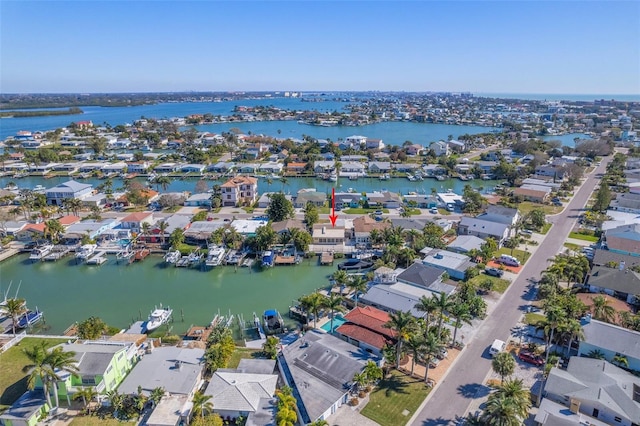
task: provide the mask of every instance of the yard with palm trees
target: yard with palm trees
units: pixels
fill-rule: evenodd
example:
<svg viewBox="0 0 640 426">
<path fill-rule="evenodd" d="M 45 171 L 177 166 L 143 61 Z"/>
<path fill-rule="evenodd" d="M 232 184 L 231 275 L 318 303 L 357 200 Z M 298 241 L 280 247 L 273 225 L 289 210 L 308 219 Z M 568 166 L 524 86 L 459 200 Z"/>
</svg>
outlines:
<svg viewBox="0 0 640 426">
<path fill-rule="evenodd" d="M 52 339 L 34 338 L 26 337 L 18 344 L 0 355 L 0 409 L 11 405 L 27 390 L 28 374 L 23 372 L 23 368 L 31 364 L 29 357 L 25 354 L 25 350 L 30 351 L 44 343 L 49 347 L 68 341 L 64 339 Z"/>
</svg>

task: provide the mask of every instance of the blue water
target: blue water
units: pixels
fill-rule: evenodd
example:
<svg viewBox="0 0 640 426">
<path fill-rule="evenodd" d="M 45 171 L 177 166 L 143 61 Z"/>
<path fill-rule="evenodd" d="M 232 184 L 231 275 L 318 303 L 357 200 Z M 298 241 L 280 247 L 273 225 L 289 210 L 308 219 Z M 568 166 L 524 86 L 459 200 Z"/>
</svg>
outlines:
<svg viewBox="0 0 640 426">
<path fill-rule="evenodd" d="M 544 136 L 542 139 L 546 141 L 555 140 L 560 140 L 563 146 L 575 147 L 575 143 L 574 138 L 587 139 L 591 139 L 591 137 L 580 133 L 571 133 L 563 135 Z"/>
<path fill-rule="evenodd" d="M 334 318 L 333 323 L 333 331 L 334 331 L 343 324 L 347 322 L 341 314 L 337 314 Z M 324 331 L 329 332 L 331 331 L 331 322 L 330 320 L 322 326 L 321 327 Z"/>
<path fill-rule="evenodd" d="M 640 94 L 547 94 L 507 93 L 474 93 L 474 96 L 481 97 L 499 98 L 506 99 L 540 100 L 555 101 L 559 101 L 563 100 L 568 101 L 583 101 L 606 100 L 627 101 L 640 102 Z"/>
</svg>

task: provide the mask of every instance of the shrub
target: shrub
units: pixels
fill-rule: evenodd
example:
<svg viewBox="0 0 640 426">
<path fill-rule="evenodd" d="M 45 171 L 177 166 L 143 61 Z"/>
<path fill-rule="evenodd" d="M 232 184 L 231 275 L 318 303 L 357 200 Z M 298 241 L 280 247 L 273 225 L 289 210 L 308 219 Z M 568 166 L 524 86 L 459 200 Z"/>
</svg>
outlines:
<svg viewBox="0 0 640 426">
<path fill-rule="evenodd" d="M 359 399 L 356 397 L 354 397 L 349 400 L 349 405 L 352 406 L 357 406 L 359 402 Z"/>
</svg>

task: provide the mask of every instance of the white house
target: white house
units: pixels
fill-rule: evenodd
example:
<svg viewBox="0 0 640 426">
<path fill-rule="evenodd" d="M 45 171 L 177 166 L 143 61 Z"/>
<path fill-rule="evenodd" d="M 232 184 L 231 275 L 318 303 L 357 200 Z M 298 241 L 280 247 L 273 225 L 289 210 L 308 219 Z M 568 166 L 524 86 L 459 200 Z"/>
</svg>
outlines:
<svg viewBox="0 0 640 426">
<path fill-rule="evenodd" d="M 92 185 L 80 183 L 74 180 L 70 180 L 47 190 L 45 193 L 48 205 L 54 205 L 61 206 L 65 199 L 82 199 L 90 195 L 93 189 Z"/>
</svg>

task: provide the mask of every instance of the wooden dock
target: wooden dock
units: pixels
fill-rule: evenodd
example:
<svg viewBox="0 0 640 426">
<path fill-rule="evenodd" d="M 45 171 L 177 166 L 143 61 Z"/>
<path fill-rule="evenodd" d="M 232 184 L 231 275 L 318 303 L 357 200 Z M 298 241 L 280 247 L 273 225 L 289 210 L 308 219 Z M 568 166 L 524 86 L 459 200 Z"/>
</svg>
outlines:
<svg viewBox="0 0 640 426">
<path fill-rule="evenodd" d="M 274 264 L 277 265 L 293 265 L 299 263 L 298 257 L 296 256 L 284 256 L 278 255 L 275 257 Z"/>
<path fill-rule="evenodd" d="M 143 261 L 146 257 L 150 255 L 151 251 L 145 248 L 143 249 L 136 250 L 134 256 L 131 258 L 133 262 L 139 262 Z"/>
<path fill-rule="evenodd" d="M 323 265 L 332 265 L 334 261 L 334 256 L 332 252 L 322 252 L 320 256 L 320 264 Z"/>
<path fill-rule="evenodd" d="M 8 249 L 0 251 L 0 262 L 5 260 L 11 257 L 20 252 L 20 250 L 15 248 L 8 248 Z"/>
</svg>

